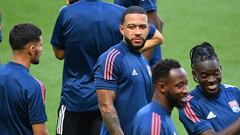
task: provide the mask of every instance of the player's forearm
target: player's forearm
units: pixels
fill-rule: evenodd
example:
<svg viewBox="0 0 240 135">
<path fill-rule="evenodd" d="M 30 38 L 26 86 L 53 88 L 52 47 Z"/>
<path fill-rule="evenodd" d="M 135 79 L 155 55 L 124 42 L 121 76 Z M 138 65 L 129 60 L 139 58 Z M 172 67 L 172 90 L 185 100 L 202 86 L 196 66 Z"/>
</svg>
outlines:
<svg viewBox="0 0 240 135">
<path fill-rule="evenodd" d="M 144 52 L 154 48 L 155 47 L 159 45 L 163 42 L 162 39 L 150 39 L 146 41 L 144 46 L 141 50 L 141 52 Z"/>
<path fill-rule="evenodd" d="M 228 127 L 219 132 L 215 132 L 213 129 L 209 129 L 199 135 L 239 135 L 240 133 L 240 118 L 237 119 L 239 120 L 237 120 Z"/>
<path fill-rule="evenodd" d="M 53 47 L 53 50 L 56 58 L 60 60 L 63 60 L 64 59 L 65 53 L 63 49 L 61 49 Z"/>
<path fill-rule="evenodd" d="M 113 135 L 123 135 L 123 132 L 121 128 L 119 120 L 118 115 L 114 106 L 114 103 L 116 96 L 115 92 L 112 90 L 105 90 L 101 89 L 103 90 L 98 90 L 96 91 L 97 93 L 99 108 L 101 112 L 102 117 L 110 134 Z"/>
<path fill-rule="evenodd" d="M 44 123 L 39 123 L 41 124 L 33 124 L 32 126 L 33 130 L 33 134 L 36 135 L 48 135 L 48 131 L 47 128 Z"/>
<path fill-rule="evenodd" d="M 124 134 L 121 128 L 119 120 L 117 114 L 113 112 L 107 112 L 109 113 L 105 113 L 105 116 L 104 114 L 103 119 L 108 129 L 110 134 L 113 135 L 122 135 Z"/>
<path fill-rule="evenodd" d="M 239 135 L 240 133 L 240 118 L 238 118 L 235 122 L 221 132 L 216 135 Z"/>
<path fill-rule="evenodd" d="M 157 46 L 158 45 L 162 44 L 164 40 L 163 35 L 157 30 L 156 30 L 152 38 L 147 40 L 146 41 L 143 48 L 139 51 L 144 52 L 153 48 Z"/>
<path fill-rule="evenodd" d="M 123 135 L 123 134 L 120 124 L 118 116 L 116 111 L 114 107 L 115 106 L 107 105 L 101 105 L 99 106 L 102 116 L 102 117 L 111 135 Z"/>
<path fill-rule="evenodd" d="M 152 59 L 152 55 L 154 50 L 153 48 L 151 49 L 149 49 L 143 52 L 144 57 L 149 61 Z"/>
</svg>

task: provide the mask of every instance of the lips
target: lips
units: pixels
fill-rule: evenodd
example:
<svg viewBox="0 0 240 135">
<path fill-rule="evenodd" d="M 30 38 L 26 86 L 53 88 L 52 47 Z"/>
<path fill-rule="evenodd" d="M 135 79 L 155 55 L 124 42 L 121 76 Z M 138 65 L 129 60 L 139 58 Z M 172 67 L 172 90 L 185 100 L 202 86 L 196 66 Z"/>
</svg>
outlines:
<svg viewBox="0 0 240 135">
<path fill-rule="evenodd" d="M 143 40 L 140 38 L 134 38 L 132 41 L 135 43 L 141 43 Z"/>
<path fill-rule="evenodd" d="M 212 85 L 207 86 L 208 90 L 213 91 L 215 91 L 218 87 L 218 85 L 216 84 Z"/>
<path fill-rule="evenodd" d="M 179 103 L 178 108 L 183 108 L 185 105 L 187 101 L 187 97 L 185 97 L 181 99 Z"/>
<path fill-rule="evenodd" d="M 181 99 L 181 102 L 187 102 L 187 97 L 185 97 Z"/>
</svg>

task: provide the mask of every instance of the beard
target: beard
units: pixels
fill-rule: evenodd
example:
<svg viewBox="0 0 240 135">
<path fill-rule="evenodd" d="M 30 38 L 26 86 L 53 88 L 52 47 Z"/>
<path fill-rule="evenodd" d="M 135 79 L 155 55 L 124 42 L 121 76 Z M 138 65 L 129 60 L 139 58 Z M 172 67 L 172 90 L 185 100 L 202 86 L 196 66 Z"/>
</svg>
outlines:
<svg viewBox="0 0 240 135">
<path fill-rule="evenodd" d="M 138 46 L 135 46 L 128 37 L 124 36 L 124 38 L 123 36 L 124 40 L 130 48 L 131 48 L 138 51 L 143 48 L 146 41 L 147 40 L 142 38 L 143 42 L 143 43 Z"/>
<path fill-rule="evenodd" d="M 35 61 L 34 61 L 31 63 L 35 65 L 39 64 L 39 60 Z"/>
<path fill-rule="evenodd" d="M 40 60 L 39 62 L 39 59 L 34 59 L 30 62 L 35 65 L 39 64 Z"/>
<path fill-rule="evenodd" d="M 168 92 L 166 96 L 168 101 L 173 108 L 174 106 L 178 108 L 179 109 L 184 107 L 186 102 L 182 102 L 181 99 L 176 99 L 178 98 L 174 97 L 169 93 Z"/>
</svg>

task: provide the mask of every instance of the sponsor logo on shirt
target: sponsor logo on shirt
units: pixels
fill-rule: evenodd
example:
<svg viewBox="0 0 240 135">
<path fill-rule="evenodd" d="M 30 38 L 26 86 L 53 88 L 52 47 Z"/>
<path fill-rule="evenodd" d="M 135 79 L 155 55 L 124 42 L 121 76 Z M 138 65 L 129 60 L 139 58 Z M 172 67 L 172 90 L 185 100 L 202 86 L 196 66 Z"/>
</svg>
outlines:
<svg viewBox="0 0 240 135">
<path fill-rule="evenodd" d="M 211 119 L 216 117 L 216 115 L 211 111 L 210 111 L 207 117 L 207 119 Z"/>
<path fill-rule="evenodd" d="M 236 113 L 240 112 L 240 109 L 238 104 L 236 100 L 235 100 L 228 102 L 228 103 L 230 107 L 231 107 L 232 111 Z"/>
<path fill-rule="evenodd" d="M 132 75 L 133 76 L 137 76 L 138 74 L 136 70 L 134 69 L 133 68 Z"/>
</svg>

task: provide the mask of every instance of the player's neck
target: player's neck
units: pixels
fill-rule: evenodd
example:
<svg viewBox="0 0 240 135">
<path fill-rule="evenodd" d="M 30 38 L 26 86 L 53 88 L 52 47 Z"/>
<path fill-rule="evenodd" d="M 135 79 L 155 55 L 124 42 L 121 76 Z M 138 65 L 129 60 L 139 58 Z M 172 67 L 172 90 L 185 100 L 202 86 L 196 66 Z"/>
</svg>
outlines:
<svg viewBox="0 0 240 135">
<path fill-rule="evenodd" d="M 158 103 L 169 113 L 171 113 L 173 109 L 172 105 L 168 102 L 167 98 L 162 94 L 154 94 L 153 99 L 154 101 Z"/>
<path fill-rule="evenodd" d="M 26 54 L 21 53 L 17 52 L 13 52 L 13 54 L 11 60 L 12 61 L 14 62 L 22 65 L 28 69 L 30 68 L 30 65 L 31 63 L 28 56 L 26 56 Z"/>
</svg>

